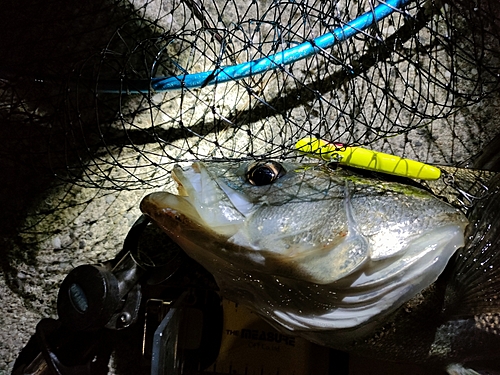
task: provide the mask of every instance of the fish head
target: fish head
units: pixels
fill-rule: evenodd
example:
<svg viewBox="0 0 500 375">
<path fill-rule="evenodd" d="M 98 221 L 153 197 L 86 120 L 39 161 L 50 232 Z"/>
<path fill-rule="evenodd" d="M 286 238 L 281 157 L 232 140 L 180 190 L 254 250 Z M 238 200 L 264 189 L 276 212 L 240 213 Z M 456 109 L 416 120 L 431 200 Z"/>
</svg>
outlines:
<svg viewBox="0 0 500 375">
<path fill-rule="evenodd" d="M 332 329 L 352 328 L 393 310 L 434 281 L 444 268 L 449 258 L 464 242 L 463 234 L 467 221 L 461 212 L 427 192 L 413 186 L 364 177 L 348 170 L 331 168 L 321 164 L 281 162 L 266 160 L 254 162 L 195 162 L 189 168 L 173 167 L 172 176 L 178 185 L 178 194 L 160 192 L 147 195 L 141 203 L 141 210 L 152 219 L 193 258 L 213 274 L 223 294 L 236 301 L 248 305 L 269 319 L 291 330 Z"/>
</svg>

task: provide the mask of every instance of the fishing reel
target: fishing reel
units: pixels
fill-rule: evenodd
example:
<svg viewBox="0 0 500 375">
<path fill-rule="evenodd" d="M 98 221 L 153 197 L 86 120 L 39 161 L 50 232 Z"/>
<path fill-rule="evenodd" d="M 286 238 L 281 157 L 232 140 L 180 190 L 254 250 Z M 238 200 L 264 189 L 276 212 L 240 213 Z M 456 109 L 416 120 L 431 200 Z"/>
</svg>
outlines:
<svg viewBox="0 0 500 375">
<path fill-rule="evenodd" d="M 60 286 L 57 303 L 58 319 L 43 319 L 38 323 L 35 333 L 20 354 L 14 365 L 13 374 L 99 375 L 108 373 L 108 367 L 113 347 L 120 338 L 119 332 L 138 325 L 142 326 L 142 359 L 151 369 L 150 374 L 185 374 L 201 371 L 214 362 L 219 351 L 222 332 L 222 306 L 215 282 L 209 273 L 189 258 L 145 216 L 141 216 L 132 227 L 125 240 L 123 248 L 115 258 L 103 264 L 78 266 L 69 273 Z"/>
<path fill-rule="evenodd" d="M 38 323 L 35 333 L 19 355 L 14 366 L 13 375 L 108 375 L 110 359 L 117 365 L 117 348 L 125 342 L 131 344 L 121 352 L 122 357 L 128 357 L 140 369 L 123 367 L 118 373 L 130 374 L 147 373 L 154 375 L 248 374 L 253 373 L 263 374 L 292 373 L 299 375 L 332 373 L 331 361 L 335 362 L 335 374 L 348 374 L 348 357 L 346 353 L 334 351 L 277 331 L 248 309 L 220 297 L 217 286 L 211 274 L 189 257 L 146 216 L 140 216 L 127 235 L 122 249 L 115 258 L 102 264 L 82 265 L 75 268 L 66 276 L 59 289 L 57 304 L 58 319 L 43 319 Z"/>
</svg>

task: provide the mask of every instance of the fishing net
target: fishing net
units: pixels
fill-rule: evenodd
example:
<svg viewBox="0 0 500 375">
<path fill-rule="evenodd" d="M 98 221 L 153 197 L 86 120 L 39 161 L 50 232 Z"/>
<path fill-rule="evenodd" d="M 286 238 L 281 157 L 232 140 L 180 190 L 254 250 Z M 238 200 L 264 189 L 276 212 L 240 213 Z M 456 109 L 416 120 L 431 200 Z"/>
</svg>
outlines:
<svg viewBox="0 0 500 375">
<path fill-rule="evenodd" d="M 2 268 L 6 286 L 5 293 L 16 305 L 5 319 L 17 322 L 20 313 L 35 317 L 52 315 L 57 284 L 73 266 L 109 259 L 119 250 L 125 234 L 139 213 L 138 202 L 147 192 L 165 188 L 172 165 L 200 159 L 234 161 L 262 158 L 297 158 L 294 144 L 306 135 L 368 148 L 431 163 L 456 166 L 473 166 L 476 155 L 499 134 L 500 34 L 500 4 L 495 1 L 375 1 L 365 0 L 309 1 L 169 0 L 89 1 L 81 4 L 53 0 L 40 2 L 17 1 L 4 7 L 0 16 L 0 98 L 2 195 Z M 33 325 L 26 324 L 17 341 L 2 340 L 9 356 L 1 366 L 8 367 Z"/>
</svg>

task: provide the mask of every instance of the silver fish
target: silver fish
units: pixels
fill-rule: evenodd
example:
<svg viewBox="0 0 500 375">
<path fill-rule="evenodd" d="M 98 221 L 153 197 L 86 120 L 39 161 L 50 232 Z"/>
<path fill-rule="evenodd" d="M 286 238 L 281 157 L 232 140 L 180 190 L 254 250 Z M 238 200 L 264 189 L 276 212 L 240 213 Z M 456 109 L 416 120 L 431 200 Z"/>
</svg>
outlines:
<svg viewBox="0 0 500 375">
<path fill-rule="evenodd" d="M 490 341 L 498 345 L 500 308 L 494 254 L 489 252 L 484 266 L 476 260 L 479 255 L 484 256 L 484 239 L 492 229 L 478 229 L 484 215 L 498 215 L 492 199 L 486 199 L 466 216 L 462 210 L 436 197 L 430 185 L 427 190 L 408 184 L 367 177 L 348 169 L 333 169 L 321 164 L 280 163 L 272 160 L 249 163 L 196 162 L 189 168 L 175 167 L 172 174 L 178 185 L 179 195 L 164 192 L 150 194 L 141 202 L 141 209 L 192 257 L 213 274 L 224 297 L 249 307 L 275 326 L 323 345 L 386 359 L 431 363 L 448 368 L 450 374 L 465 362 L 493 358 L 497 346 L 478 349 L 475 345 Z M 495 281 L 486 290 L 481 287 L 490 274 Z M 463 337 L 467 337 L 468 345 L 462 345 Z M 452 195 L 443 193 L 449 200 Z"/>
</svg>

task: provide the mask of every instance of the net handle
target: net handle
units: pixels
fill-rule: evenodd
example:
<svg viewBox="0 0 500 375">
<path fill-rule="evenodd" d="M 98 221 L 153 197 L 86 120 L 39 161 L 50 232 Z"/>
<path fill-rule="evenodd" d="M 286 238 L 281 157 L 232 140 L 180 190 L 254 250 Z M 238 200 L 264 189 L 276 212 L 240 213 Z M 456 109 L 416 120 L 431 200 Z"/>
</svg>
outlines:
<svg viewBox="0 0 500 375">
<path fill-rule="evenodd" d="M 239 64 L 220 67 L 213 70 L 198 73 L 186 74 L 170 77 L 159 77 L 153 78 L 149 81 L 134 81 L 136 84 L 126 84 L 126 82 L 117 82 L 117 87 L 109 83 L 98 88 L 98 92 L 121 93 L 127 91 L 131 93 L 146 93 L 152 90 L 158 92 L 177 90 L 185 88 L 198 88 L 238 80 L 277 69 L 282 66 L 288 65 L 316 54 L 320 51 L 331 47 L 336 43 L 344 41 L 359 33 L 408 4 L 411 0 L 388 0 L 333 31 L 322 35 L 310 41 L 305 42 L 296 46 L 262 58 Z"/>
</svg>

